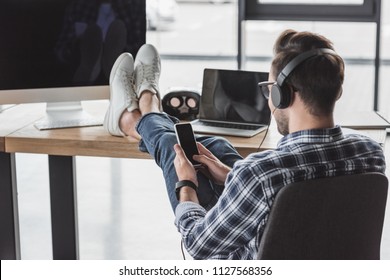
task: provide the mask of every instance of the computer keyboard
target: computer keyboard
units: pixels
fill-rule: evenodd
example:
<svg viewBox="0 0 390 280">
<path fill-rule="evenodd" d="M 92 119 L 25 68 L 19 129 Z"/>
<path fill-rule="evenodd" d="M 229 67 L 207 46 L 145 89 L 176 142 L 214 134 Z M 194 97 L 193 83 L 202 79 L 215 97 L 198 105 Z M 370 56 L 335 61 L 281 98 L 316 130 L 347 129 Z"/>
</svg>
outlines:
<svg viewBox="0 0 390 280">
<path fill-rule="evenodd" d="M 103 119 L 101 118 L 85 118 L 81 119 L 77 119 L 53 120 L 45 120 L 39 121 L 34 124 L 34 126 L 40 130 L 44 130 L 61 128 L 82 127 L 95 126 L 99 126 L 103 124 Z"/>
<path fill-rule="evenodd" d="M 213 122 L 203 121 L 199 121 L 199 124 L 206 126 L 218 127 L 229 128 L 237 129 L 250 130 L 255 130 L 259 128 L 259 126 L 251 125 L 247 124 L 227 123 Z"/>
</svg>

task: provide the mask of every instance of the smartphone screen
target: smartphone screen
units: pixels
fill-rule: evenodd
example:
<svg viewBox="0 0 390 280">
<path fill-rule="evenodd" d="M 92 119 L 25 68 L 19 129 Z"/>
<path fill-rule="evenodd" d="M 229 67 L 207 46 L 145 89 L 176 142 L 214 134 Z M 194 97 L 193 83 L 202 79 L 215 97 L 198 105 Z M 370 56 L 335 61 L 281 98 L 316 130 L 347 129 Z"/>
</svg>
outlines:
<svg viewBox="0 0 390 280">
<path fill-rule="evenodd" d="M 179 124 L 175 124 L 175 129 L 178 142 L 184 151 L 186 156 L 194 166 L 196 166 L 200 165 L 200 163 L 193 160 L 193 155 L 199 154 L 199 153 L 194 135 L 192 127 L 190 123 L 177 123 Z"/>
</svg>

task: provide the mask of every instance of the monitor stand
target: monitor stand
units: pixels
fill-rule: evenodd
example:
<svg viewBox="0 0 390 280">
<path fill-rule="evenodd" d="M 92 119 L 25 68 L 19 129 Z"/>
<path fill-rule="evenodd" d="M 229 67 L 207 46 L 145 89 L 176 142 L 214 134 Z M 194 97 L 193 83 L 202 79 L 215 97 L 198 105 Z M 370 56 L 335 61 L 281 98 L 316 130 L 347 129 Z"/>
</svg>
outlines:
<svg viewBox="0 0 390 280">
<path fill-rule="evenodd" d="M 89 126 L 99 126 L 103 124 L 103 118 L 96 117 L 92 116 L 83 110 L 80 100 L 73 102 L 53 102 L 47 103 L 46 110 L 46 115 L 43 119 L 38 121 L 34 123 L 34 126 L 40 130 L 54 129 L 59 128 L 84 127 Z"/>
</svg>

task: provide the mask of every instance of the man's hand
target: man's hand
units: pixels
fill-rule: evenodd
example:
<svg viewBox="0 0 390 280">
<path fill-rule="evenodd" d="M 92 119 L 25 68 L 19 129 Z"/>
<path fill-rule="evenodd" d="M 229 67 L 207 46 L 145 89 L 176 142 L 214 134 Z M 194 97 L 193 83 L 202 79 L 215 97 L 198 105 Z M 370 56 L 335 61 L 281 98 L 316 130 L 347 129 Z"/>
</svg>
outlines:
<svg viewBox="0 0 390 280">
<path fill-rule="evenodd" d="M 195 155 L 193 159 L 207 167 L 212 179 L 216 184 L 223 185 L 225 182 L 227 175 L 231 170 L 231 168 L 224 164 L 216 157 L 206 148 L 200 143 L 197 143 L 198 148 L 199 152 L 199 155 Z"/>
<path fill-rule="evenodd" d="M 191 162 L 188 159 L 185 154 L 180 145 L 176 144 L 175 143 L 174 148 L 176 155 L 174 160 L 174 164 L 175 168 L 179 181 L 184 180 L 190 180 L 198 186 L 198 182 L 195 169 Z M 191 201 L 197 203 L 199 203 L 196 191 L 189 187 L 182 187 L 180 191 L 180 202 L 187 201 Z"/>
<path fill-rule="evenodd" d="M 176 153 L 176 158 L 175 156 L 174 164 L 179 181 L 180 180 L 189 180 L 193 182 L 197 185 L 198 185 L 198 183 L 195 169 L 191 162 L 188 160 L 185 154 L 180 145 L 177 144 L 173 146 Z"/>
</svg>

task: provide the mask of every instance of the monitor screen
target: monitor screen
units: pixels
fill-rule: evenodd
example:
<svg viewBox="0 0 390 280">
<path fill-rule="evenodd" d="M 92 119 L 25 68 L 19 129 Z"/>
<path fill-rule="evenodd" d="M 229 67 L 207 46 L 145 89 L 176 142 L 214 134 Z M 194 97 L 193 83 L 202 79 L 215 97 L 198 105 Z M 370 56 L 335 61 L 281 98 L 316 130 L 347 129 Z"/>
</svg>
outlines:
<svg viewBox="0 0 390 280">
<path fill-rule="evenodd" d="M 131 52 L 134 57 L 141 45 L 145 43 L 146 27 L 145 0 L 0 0 L 0 90 L 12 94 L 12 90 L 61 88 L 93 86 L 107 86 L 111 68 L 119 54 L 123 52 Z"/>
</svg>

